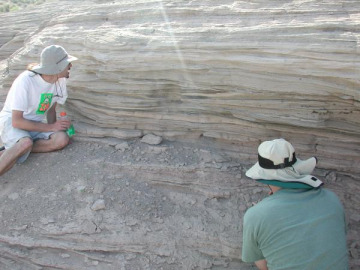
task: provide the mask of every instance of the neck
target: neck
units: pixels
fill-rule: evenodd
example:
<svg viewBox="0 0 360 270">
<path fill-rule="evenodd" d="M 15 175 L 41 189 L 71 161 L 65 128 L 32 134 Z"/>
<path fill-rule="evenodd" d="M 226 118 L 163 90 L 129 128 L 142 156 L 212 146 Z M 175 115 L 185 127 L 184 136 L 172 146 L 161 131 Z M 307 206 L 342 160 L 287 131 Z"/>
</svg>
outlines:
<svg viewBox="0 0 360 270">
<path fill-rule="evenodd" d="M 271 191 L 270 195 L 274 194 L 275 193 L 281 189 L 281 187 L 280 187 L 269 185 L 269 187 Z"/>
<path fill-rule="evenodd" d="M 58 76 L 56 75 L 50 75 L 40 74 L 40 75 L 43 79 L 45 81 L 52 84 L 53 83 L 54 83 L 58 80 Z"/>
</svg>

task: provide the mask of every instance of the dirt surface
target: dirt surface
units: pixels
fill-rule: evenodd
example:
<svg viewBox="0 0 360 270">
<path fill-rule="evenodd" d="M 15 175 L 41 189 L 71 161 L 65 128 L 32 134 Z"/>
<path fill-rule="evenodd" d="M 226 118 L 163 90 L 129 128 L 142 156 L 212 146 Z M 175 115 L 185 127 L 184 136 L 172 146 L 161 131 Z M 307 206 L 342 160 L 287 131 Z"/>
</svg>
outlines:
<svg viewBox="0 0 360 270">
<path fill-rule="evenodd" d="M 246 178 L 244 173 L 251 164 L 240 155 L 242 146 L 232 145 L 225 146 L 204 138 L 192 143 L 162 141 L 151 137 L 147 144 L 138 139 L 127 141 L 115 139 L 93 139 L 76 137 L 70 145 L 61 151 L 42 154 L 31 154 L 25 163 L 17 165 L 0 179 L 0 270 L 62 269 L 85 270 L 91 269 L 114 270 L 161 269 L 165 270 L 216 269 L 256 269 L 251 265 L 241 262 L 242 220 L 246 210 L 267 195 L 267 190 L 264 186 Z M 324 181 L 327 187 L 335 192 L 344 204 L 348 222 L 348 243 L 351 269 L 357 269 L 359 262 L 359 197 L 357 181 L 352 175 L 317 169 L 314 173 Z M 153 141 L 159 145 L 149 145 Z M 345 190 L 354 190 L 351 194 Z"/>
<path fill-rule="evenodd" d="M 176 142 L 163 142 L 159 145 L 150 145 L 137 140 L 130 141 L 108 140 L 91 140 L 78 138 L 64 150 L 43 154 L 31 154 L 26 162 L 16 166 L 0 179 L 0 270 L 31 269 L 179 269 L 255 269 L 251 266 L 240 261 L 242 218 L 245 211 L 253 202 L 267 195 L 265 190 L 242 176 L 244 171 L 234 153 L 217 151 L 210 140 L 195 144 Z"/>
</svg>

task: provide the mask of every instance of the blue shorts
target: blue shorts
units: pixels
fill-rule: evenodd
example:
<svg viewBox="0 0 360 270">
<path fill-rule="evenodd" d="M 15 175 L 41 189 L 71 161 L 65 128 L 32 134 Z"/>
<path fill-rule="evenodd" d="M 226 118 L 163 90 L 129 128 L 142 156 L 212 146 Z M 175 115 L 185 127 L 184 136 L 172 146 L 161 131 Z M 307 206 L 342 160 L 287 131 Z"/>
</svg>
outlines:
<svg viewBox="0 0 360 270">
<path fill-rule="evenodd" d="M 34 141 L 41 139 L 49 139 L 50 137 L 54 132 L 35 132 L 14 128 L 12 125 L 12 120 L 13 119 L 9 118 L 4 122 L 1 135 L 1 139 L 4 145 L 5 149 L 11 148 L 13 146 L 21 139 L 25 137 L 29 137 L 30 138 Z M 29 151 L 18 159 L 17 162 L 20 163 L 24 162 L 28 157 L 31 151 Z"/>
</svg>

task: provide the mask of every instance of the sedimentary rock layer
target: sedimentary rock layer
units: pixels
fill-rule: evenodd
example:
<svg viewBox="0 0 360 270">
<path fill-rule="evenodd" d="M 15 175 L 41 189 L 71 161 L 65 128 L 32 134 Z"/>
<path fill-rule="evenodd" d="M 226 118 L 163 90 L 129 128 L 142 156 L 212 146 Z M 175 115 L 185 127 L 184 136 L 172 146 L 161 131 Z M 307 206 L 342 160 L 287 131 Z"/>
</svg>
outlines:
<svg viewBox="0 0 360 270">
<path fill-rule="evenodd" d="M 360 2 L 356 0 L 243 1 L 227 0 L 172 1 L 168 0 L 96 1 L 96 0 L 48 1 L 34 9 L 0 14 L 0 100 L 2 104 L 13 80 L 29 63 L 38 62 L 41 50 L 47 45 L 60 44 L 80 59 L 74 63 L 68 83 L 69 97 L 65 108 L 72 118 L 79 137 L 113 137 L 122 139 L 137 138 L 147 134 L 159 135 L 166 139 L 190 139 L 194 142 L 205 136 L 206 142 L 219 143 L 218 153 L 232 151 L 238 163 L 250 164 L 256 160 L 256 148 L 260 141 L 280 137 L 291 140 L 301 159 L 316 154 L 323 178 L 340 196 L 350 217 L 349 242 L 351 265 L 357 268 L 359 264 L 358 196 L 360 135 L 360 43 Z M 171 218 L 164 218 L 165 225 L 158 224 L 155 216 L 149 217 L 151 228 L 140 227 L 140 221 L 148 216 L 127 215 L 126 208 L 113 209 L 102 204 L 93 208 L 104 210 L 104 221 L 95 219 L 99 216 L 89 210 L 92 205 L 73 187 L 65 196 L 75 196 L 80 206 L 64 205 L 64 210 L 79 214 L 74 220 L 63 220 L 61 210 L 55 218 L 39 221 L 30 215 L 27 222 L 9 230 L 11 220 L 5 222 L 0 236 L 1 262 L 12 270 L 14 260 L 30 269 L 72 267 L 83 269 L 108 264 L 108 269 L 125 269 L 113 262 L 134 260 L 134 254 L 140 254 L 141 266 L 171 265 L 176 270 L 182 262 L 183 269 L 207 269 L 238 268 L 244 265 L 237 259 L 240 253 L 241 229 L 232 223 L 241 224 L 243 211 L 262 195 L 262 190 L 254 190 L 250 198 L 248 190 L 255 188 L 239 176 L 227 164 L 217 170 L 198 164 L 191 168 L 153 167 L 152 163 L 128 168 L 126 163 L 117 162 L 119 176 L 107 175 L 105 181 L 113 181 L 126 191 L 127 183 L 124 174 L 131 179 L 142 179 L 139 183 L 167 187 L 166 199 L 174 201 L 174 205 L 196 206 L 190 217 L 178 207 Z M 88 187 L 96 184 L 98 175 L 91 175 L 86 181 L 76 174 L 75 183 L 88 185 L 84 190 L 92 196 L 93 190 Z M 188 237 L 182 241 L 169 241 L 172 232 L 167 228 L 181 223 L 180 237 Z M 0 195 L 14 201 L 20 196 L 32 196 L 31 187 L 8 196 L 5 191 Z M 65 265 L 50 263 L 59 251 L 64 260 L 71 258 Z M 18 205 L 9 203 L 3 206 L 4 216 L 11 217 L 12 211 L 4 211 Z M 135 229 L 136 233 L 129 237 L 116 230 L 117 225 L 126 231 Z M 194 233 L 190 231 L 193 222 L 211 230 L 210 234 L 196 227 Z M 115 219 L 115 210 L 124 214 L 127 220 L 122 223 Z M 224 186 L 233 193 L 213 193 Z M 165 231 L 165 238 L 152 239 L 162 234 L 156 232 L 159 228 Z M 206 213 L 203 221 L 193 217 L 200 212 Z M 100 160 L 94 166 L 113 166 Z M 212 222 L 224 229 L 219 235 Z M 97 228 L 107 230 L 99 238 Z M 224 217 L 218 214 L 224 209 L 228 209 Z M 204 201 L 193 200 L 192 193 Z M 190 188 L 184 193 L 177 191 L 185 187 Z M 216 165 L 218 161 L 209 159 L 211 164 Z M 188 249 L 198 254 L 192 257 Z M 62 202 L 53 197 L 50 201 Z M 156 214 L 156 207 L 149 212 Z M 100 246 L 92 246 L 92 240 Z M 159 199 L 152 195 L 155 202 Z"/>
<path fill-rule="evenodd" d="M 319 155 L 323 167 L 359 172 L 355 166 L 359 161 L 359 66 L 359 30 L 360 18 L 358 1 L 283 1 L 279 2 L 257 1 L 62 1 L 60 6 L 52 1 L 30 11 L 1 15 L 1 42 L 0 56 L 3 61 L 2 93 L 3 99 L 14 77 L 30 62 L 38 61 L 39 54 L 44 46 L 55 43 L 61 45 L 80 59 L 74 66 L 69 84 L 69 97 L 67 108 L 77 123 L 79 130 L 90 136 L 134 137 L 152 133 L 169 138 L 204 136 L 252 145 L 255 149 L 259 141 L 275 137 L 283 137 L 298 142 L 312 154 Z M 87 129 L 84 123 L 97 128 Z"/>
</svg>

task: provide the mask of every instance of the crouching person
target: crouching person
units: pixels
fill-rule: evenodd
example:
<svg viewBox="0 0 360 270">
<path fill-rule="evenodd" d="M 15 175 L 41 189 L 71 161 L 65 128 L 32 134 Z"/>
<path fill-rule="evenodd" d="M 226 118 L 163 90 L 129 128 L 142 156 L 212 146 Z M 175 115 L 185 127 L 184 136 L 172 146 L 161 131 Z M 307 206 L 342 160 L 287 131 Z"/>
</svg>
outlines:
<svg viewBox="0 0 360 270">
<path fill-rule="evenodd" d="M 287 269 L 298 270 L 343 270 L 348 269 L 348 259 L 346 241 L 346 226 L 343 207 L 337 196 L 332 192 L 322 187 L 323 183 L 317 178 L 311 175 L 316 165 L 317 161 L 315 157 L 303 161 L 296 157 L 294 147 L 284 139 L 277 139 L 272 141 L 266 141 L 260 144 L 258 151 L 258 162 L 246 172 L 247 176 L 270 187 L 270 196 L 264 199 L 259 203 L 247 210 L 244 217 L 243 232 L 243 241 L 242 260 L 246 262 L 254 262 L 260 270 L 283 270 Z"/>
<path fill-rule="evenodd" d="M 17 162 L 21 163 L 25 161 L 31 152 L 50 152 L 64 148 L 69 142 L 69 137 L 65 132 L 71 124 L 69 120 L 57 120 L 56 113 L 56 109 L 57 103 L 64 104 L 67 98 L 66 80 L 69 76 L 73 61 L 77 58 L 67 54 L 64 48 L 55 44 L 44 49 L 41 54 L 39 65 L 32 65 L 15 79 L 9 91 L 3 108 L 0 114 L 0 125 L 2 130 L 1 137 L 4 146 L 0 154 L 0 176 L 7 171 Z"/>
</svg>

